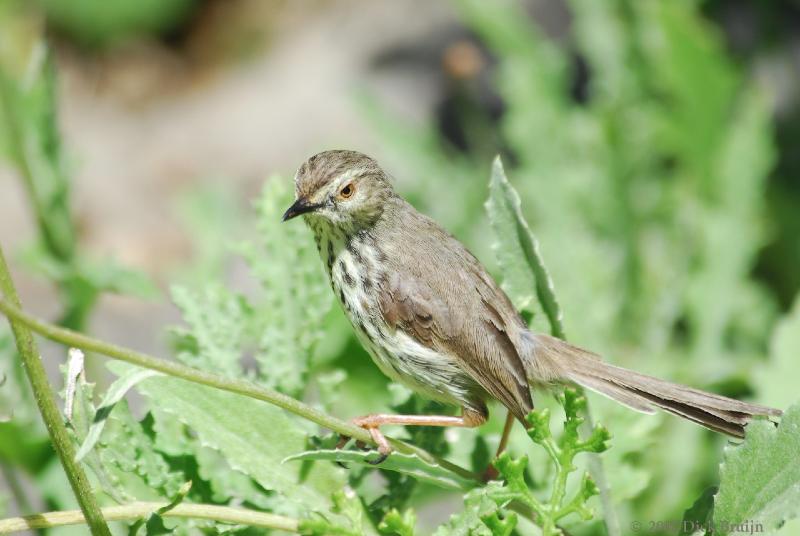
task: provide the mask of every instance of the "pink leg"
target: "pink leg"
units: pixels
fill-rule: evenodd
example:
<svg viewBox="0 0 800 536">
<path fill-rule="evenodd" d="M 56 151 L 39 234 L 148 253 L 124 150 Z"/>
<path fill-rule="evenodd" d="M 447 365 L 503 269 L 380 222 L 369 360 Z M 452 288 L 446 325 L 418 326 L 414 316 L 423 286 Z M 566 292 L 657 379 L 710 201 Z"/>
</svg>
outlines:
<svg viewBox="0 0 800 536">
<path fill-rule="evenodd" d="M 496 459 L 503 453 L 507 446 L 511 430 L 515 419 L 512 413 L 508 411 L 502 434 L 495 456 Z M 497 469 L 493 465 L 489 465 L 483 475 L 483 479 L 487 482 L 496 479 L 498 475 Z"/>
<path fill-rule="evenodd" d="M 392 449 L 384 435 L 379 430 L 380 426 L 389 425 L 436 426 L 475 427 L 484 423 L 486 419 L 485 415 L 470 410 L 462 409 L 462 415 L 458 417 L 450 416 L 406 415 L 382 414 L 374 414 L 356 418 L 351 421 L 355 425 L 368 430 L 381 455 L 380 459 L 370 463 L 379 464 L 391 453 Z M 339 449 L 345 445 L 340 440 Z"/>
</svg>

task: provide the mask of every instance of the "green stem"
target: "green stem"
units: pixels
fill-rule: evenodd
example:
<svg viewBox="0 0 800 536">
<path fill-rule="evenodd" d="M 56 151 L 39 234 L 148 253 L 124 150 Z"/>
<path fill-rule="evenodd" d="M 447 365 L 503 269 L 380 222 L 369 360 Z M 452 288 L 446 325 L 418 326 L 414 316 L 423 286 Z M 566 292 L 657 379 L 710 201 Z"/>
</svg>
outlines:
<svg viewBox="0 0 800 536">
<path fill-rule="evenodd" d="M 110 531 L 102 516 L 85 473 L 75 460 L 75 453 L 73 445 L 65 427 L 52 389 L 49 384 L 45 370 L 42 364 L 36 344 L 30 331 L 23 323 L 10 319 L 12 330 L 23 366 L 30 383 L 38 406 L 55 450 L 59 457 L 68 479 L 93 535 L 110 536 Z M 20 303 L 15 289 L 1 247 L 0 250 L 0 291 L 10 302 L 19 307 Z"/>
<path fill-rule="evenodd" d="M 221 376 L 105 342 L 74 331 L 47 323 L 32 316 L 5 300 L 0 300 L 0 311 L 17 323 L 23 325 L 48 339 L 70 346 L 93 352 L 189 381 L 267 402 L 340 434 L 373 445 L 375 444 L 368 432 L 364 429 L 320 411 L 280 392 L 260 386 L 249 381 Z M 479 476 L 459 466 L 437 457 L 422 449 L 401 441 L 389 439 L 394 449 L 402 453 L 416 455 L 428 463 L 436 464 L 455 473 L 464 478 L 480 482 Z"/>
<path fill-rule="evenodd" d="M 182 503 L 159 515 L 168 517 L 206 519 L 225 523 L 246 525 L 254 527 L 292 532 L 298 532 L 299 524 L 298 520 L 286 517 L 244 509 L 217 505 Z M 46 513 L 0 520 L 0 533 L 4 534 L 17 531 L 46 528 L 86 523 L 86 519 L 80 510 L 71 510 Z M 170 503 L 144 502 L 136 502 L 129 504 L 102 508 L 102 515 L 109 521 L 119 521 L 139 519 L 150 515 L 161 508 L 167 507 Z"/>
<path fill-rule="evenodd" d="M 561 508 L 561 504 L 566 493 L 566 486 L 568 477 L 570 473 L 575 468 L 569 460 L 570 454 L 563 454 L 557 462 L 557 473 L 551 496 L 550 505 L 550 512 L 554 514 Z M 552 521 L 556 520 L 555 514 Z"/>
<path fill-rule="evenodd" d="M 528 247 L 533 252 L 534 260 L 533 264 L 537 288 L 537 296 L 548 319 L 551 329 L 551 334 L 559 339 L 566 340 L 566 336 L 563 323 L 563 313 L 558 302 L 555 297 L 553 283 L 545 269 L 537 242 L 531 236 L 532 240 Z M 613 505 L 602 458 L 597 453 L 589 453 L 589 470 L 598 488 L 604 514 L 604 521 L 608 536 L 617 536 L 621 534 L 618 520 Z M 585 417 L 581 427 L 581 433 L 591 433 L 594 427 L 594 423 L 588 401 L 584 411 Z M 585 390 L 580 386 L 574 385 L 579 395 L 585 396 Z M 525 233 L 521 233 L 523 237 L 530 236 Z"/>
</svg>

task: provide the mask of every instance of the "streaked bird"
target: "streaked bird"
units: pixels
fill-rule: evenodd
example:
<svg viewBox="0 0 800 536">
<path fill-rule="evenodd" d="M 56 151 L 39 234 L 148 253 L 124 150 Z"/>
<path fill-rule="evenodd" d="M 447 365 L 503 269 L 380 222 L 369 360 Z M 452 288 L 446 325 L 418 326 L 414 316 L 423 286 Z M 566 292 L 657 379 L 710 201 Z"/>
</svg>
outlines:
<svg viewBox="0 0 800 536">
<path fill-rule="evenodd" d="M 356 151 L 336 150 L 317 153 L 300 166 L 295 179 L 296 200 L 283 216 L 284 221 L 302 215 L 313 234 L 333 289 L 359 339 L 383 373 L 424 396 L 462 408 L 460 416 L 371 414 L 352 421 L 369 431 L 384 459 L 392 450 L 379 428 L 386 424 L 476 427 L 488 418 L 487 400 L 496 399 L 510 411 L 499 451 L 504 447 L 514 417 L 524 423 L 524 417 L 533 409 L 530 388 L 570 382 L 595 391 L 636 410 L 649 413 L 658 408 L 729 436 L 743 437 L 746 424 L 754 416 L 780 416 L 780 410 L 743 402 L 604 363 L 596 354 L 547 335 L 531 332 L 504 292 L 475 257 L 463 245 L 430 218 L 422 214 L 396 193 L 386 174 L 374 159 Z"/>
</svg>

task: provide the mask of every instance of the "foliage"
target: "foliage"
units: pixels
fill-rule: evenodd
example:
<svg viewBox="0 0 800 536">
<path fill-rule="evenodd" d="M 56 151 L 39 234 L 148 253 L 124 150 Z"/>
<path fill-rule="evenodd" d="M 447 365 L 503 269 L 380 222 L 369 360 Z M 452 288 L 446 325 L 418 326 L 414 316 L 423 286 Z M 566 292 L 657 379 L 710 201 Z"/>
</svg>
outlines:
<svg viewBox="0 0 800 536">
<path fill-rule="evenodd" d="M 77 329 L 83 329 L 90 311 L 100 294 L 107 291 L 152 297 L 157 293 L 151 283 L 142 274 L 123 268 L 112 260 L 96 260 L 82 254 L 77 247 L 75 226 L 70 210 L 70 186 L 58 129 L 55 94 L 56 87 L 55 70 L 49 49 L 40 39 L 37 27 L 42 23 L 28 14 L 28 7 L 14 1 L 6 2 L 0 10 L 0 21 L 6 29 L 1 38 L 0 51 L 14 51 L 14 55 L 0 56 L 0 154 L 5 153 L 19 174 L 26 188 L 38 226 L 38 241 L 27 249 L 24 258 L 28 266 L 58 285 L 64 306 L 61 324 Z"/>
<path fill-rule="evenodd" d="M 773 161 L 772 133 L 764 95 L 742 75 L 692 3 L 569 1 L 573 24 L 566 46 L 554 43 L 512 2 L 456 1 L 461 17 L 495 59 L 492 87 L 507 108 L 497 125 L 466 109 L 469 152 L 455 152 L 430 125 L 411 125 L 369 102 L 365 106 L 388 153 L 383 165 L 399 174 L 401 192 L 466 242 L 494 272 L 536 330 L 570 334 L 575 343 L 598 350 L 611 361 L 704 388 L 785 407 L 796 400 L 795 367 L 800 306 L 778 322 L 777 297 L 752 276 L 754 260 L 765 239 L 765 180 Z M 585 399 L 569 390 L 559 397 L 565 415 L 563 431 L 551 432 L 549 413 L 561 410 L 539 394 L 527 433 L 514 429 L 509 451 L 493 462 L 503 479 L 483 484 L 419 454 L 395 453 L 375 467 L 373 451 L 333 449 L 338 440 L 308 421 L 263 402 L 114 362 L 109 367 L 119 378 L 102 393 L 80 373 L 69 423 L 82 462 L 104 504 L 155 501 L 163 506 L 127 522 L 132 533 L 262 533 L 259 529 L 215 518 L 178 519 L 164 514 L 180 503 L 280 514 L 297 520 L 299 531 L 310 534 L 556 534 L 563 528 L 582 536 L 604 533 L 599 521 L 591 522 L 598 490 L 577 453 L 605 451 L 609 435 L 603 427 L 579 433 Z M 196 215 L 190 228 L 212 270 L 170 289 L 183 323 L 168 330 L 175 359 L 210 374 L 258 383 L 342 417 L 367 412 L 431 413 L 446 411 L 389 387 L 358 345 L 331 297 L 308 232 L 298 223 L 280 224 L 280 214 L 293 197 L 287 180 L 273 176 L 255 202 L 255 212 L 223 233 Z M 796 514 L 797 475 L 789 461 L 798 449 L 798 407 L 789 410 L 778 429 L 765 421 L 752 424 L 743 445 L 727 447 L 719 474 L 720 440 L 676 420 L 643 416 L 593 398 L 593 413 L 615 433 L 614 446 L 603 455 L 613 505 L 625 532 L 632 521 L 682 519 L 700 524 L 752 519 L 772 529 Z M 100 292 L 148 293 L 142 277 L 106 261 L 87 260 L 78 245 L 69 203 L 69 179 L 56 126 L 52 66 L 34 25 L 0 33 L 0 43 L 21 36 L 0 68 L 0 149 L 25 182 L 38 225 L 38 239 L 22 257 L 59 288 L 64 324 L 82 330 Z M 67 509 L 63 483 L 48 485 L 56 471 L 43 430 L 29 432 L 37 414 L 19 369 L 3 362 L 0 456 L 4 466 L 31 473 L 52 508 Z M 408 429 L 395 432 L 430 453 L 481 472 L 489 461 L 502 421 L 495 419 L 479 430 Z M 247 266 L 248 293 L 226 283 L 219 267 L 234 256 Z M 588 82 L 575 99 L 568 90 L 575 78 L 574 53 L 588 66 Z M 485 194 L 489 154 L 503 153 L 514 187 L 497 159 Z M 0 9 L 0 22 L 19 19 L 7 2 Z M 10 339 L 0 331 L 0 354 L 11 356 Z M 132 388 L 140 397 L 134 412 L 124 398 Z"/>
<path fill-rule="evenodd" d="M 58 289 L 61 310 L 60 324 L 83 330 L 93 307 L 103 292 L 125 293 L 151 298 L 158 293 L 147 278 L 110 260 L 89 257 L 78 248 L 76 226 L 70 211 L 70 183 L 58 129 L 55 70 L 49 48 L 41 38 L 42 22 L 26 2 L 8 1 L 0 4 L 0 146 L 0 158 L 9 163 L 21 180 L 27 194 L 37 231 L 35 240 L 20 256 L 25 266 L 43 276 Z M 33 395 L 11 347 L 0 344 L 3 359 L 0 373 L 6 381 L 0 390 L 0 415 L 13 414 L 13 420 L 0 423 L 0 443 L 6 446 L 0 454 L 0 461 L 9 480 L 17 480 L 17 471 L 27 473 L 42 488 L 55 507 L 72 506 L 72 502 L 63 503 L 60 499 L 69 496 L 67 481 L 61 474 L 52 470 L 58 465 L 41 421 L 36 413 Z M 12 485 L 18 505 L 24 512 L 30 509 L 24 488 Z M 4 325 L 0 330 L 0 340 L 8 340 Z M 20 448 L 18 437 L 26 437 L 24 447 Z"/>
<path fill-rule="evenodd" d="M 563 533 L 557 524 L 561 519 L 576 513 L 582 520 L 589 520 L 594 515 L 586 502 L 599 492 L 588 473 L 583 475 L 577 489 L 571 498 L 565 502 L 569 474 L 577 470 L 572 460 L 581 452 L 601 453 L 607 449 L 610 436 L 605 428 L 596 427 L 588 438 L 580 438 L 578 429 L 583 420 L 581 414 L 585 409 L 586 400 L 569 388 L 560 398 L 565 410 L 564 432 L 558 440 L 553 437 L 550 427 L 550 410 L 533 411 L 526 418 L 529 427 L 527 431 L 529 438 L 544 449 L 555 468 L 552 480 L 552 492 L 547 500 L 540 500 L 530 489 L 526 478 L 527 456 L 515 460 L 507 453 L 503 453 L 494 463 L 506 484 L 495 481 L 466 495 L 464 512 L 453 515 L 447 524 L 439 528 L 437 534 L 511 534 L 517 523 L 517 514 L 507 510 L 513 502 L 531 509 L 544 535 L 555 535 Z"/>
<path fill-rule="evenodd" d="M 69 6 L 56 0 L 39 0 L 52 24 L 64 31 L 68 32 L 71 37 L 83 45 L 100 47 L 116 44 L 137 34 L 159 33 L 172 30 L 192 14 L 192 8 L 197 4 L 196 0 L 122 0 L 111 3 L 94 0 L 81 0 L 70 2 Z"/>
<path fill-rule="evenodd" d="M 496 238 L 493 248 L 502 273 L 506 292 L 512 299 L 516 308 L 521 311 L 528 309 L 534 302 L 533 289 L 547 316 L 554 336 L 564 337 L 562 314 L 559 304 L 556 300 L 552 280 L 543 263 L 538 244 L 522 214 L 519 196 L 510 184 L 505 174 L 500 157 L 494 160 L 490 183 L 490 194 L 485 206 Z"/>
<path fill-rule="evenodd" d="M 572 19 L 566 42 L 554 44 L 515 2 L 488 3 L 466 0 L 456 2 L 464 21 L 486 45 L 492 88 L 505 106 L 496 126 L 499 136 L 478 138 L 465 154 L 430 136 L 430 126 L 415 126 L 372 106 L 366 108 L 383 139 L 390 142 L 385 165 L 399 174 L 397 182 L 415 194 L 416 205 L 443 222 L 491 268 L 485 220 L 474 218 L 472 210 L 488 165 L 485 153 L 501 152 L 521 200 L 521 210 L 534 229 L 558 294 L 570 340 L 622 365 L 735 397 L 751 397 L 783 407 L 796 399 L 789 357 L 763 359 L 777 314 L 776 297 L 752 273 L 755 258 L 765 240 L 765 182 L 775 156 L 766 95 L 732 63 L 719 38 L 689 2 L 569 2 Z M 621 527 L 649 519 L 678 519 L 701 491 L 717 482 L 719 441 L 674 419 L 637 415 L 600 399 L 592 401 L 594 417 L 626 433 L 603 458 Z M 470 81 L 457 86 L 466 96 L 465 129 L 486 130 L 489 119 L 480 107 L 487 97 Z M 516 306 L 525 307 L 533 295 L 532 278 L 519 284 L 507 280 L 508 262 L 500 256 L 494 266 Z M 546 315 L 533 314 L 533 329 L 549 331 Z M 515 248 L 513 224 L 501 236 L 505 248 Z M 432 176 L 449 186 L 420 181 Z M 784 327 L 782 341 L 791 338 L 791 327 Z M 448 206 L 467 207 L 461 212 L 447 211 Z M 782 374 L 776 372 L 776 359 L 783 363 Z M 771 395 L 772 383 L 784 396 Z M 436 189 L 448 189 L 445 198 Z"/>
<path fill-rule="evenodd" d="M 714 500 L 714 525 L 719 528 L 719 534 L 735 533 L 737 525 L 745 523 L 758 523 L 767 531 L 773 530 L 788 519 L 800 516 L 800 467 L 797 463 L 797 454 L 800 450 L 800 405 L 796 404 L 786 411 L 779 426 L 767 421 L 755 422 L 748 426 L 747 439 L 742 445 L 727 448 L 724 461 L 720 469 L 720 489 Z"/>
</svg>

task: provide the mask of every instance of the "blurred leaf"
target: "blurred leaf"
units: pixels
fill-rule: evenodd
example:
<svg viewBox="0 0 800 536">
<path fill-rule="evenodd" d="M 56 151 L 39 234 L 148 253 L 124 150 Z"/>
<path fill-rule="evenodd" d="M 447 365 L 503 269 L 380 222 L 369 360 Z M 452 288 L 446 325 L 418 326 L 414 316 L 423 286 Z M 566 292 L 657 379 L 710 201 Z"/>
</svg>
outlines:
<svg viewBox="0 0 800 536">
<path fill-rule="evenodd" d="M 761 97 L 753 90 L 748 90 L 738 101 L 735 114 L 730 121 L 720 142 L 719 152 L 710 159 L 713 170 L 715 199 L 710 203 L 698 225 L 703 225 L 704 233 L 698 238 L 699 246 L 696 272 L 687 289 L 690 316 L 695 325 L 697 355 L 706 357 L 716 353 L 724 340 L 724 332 L 735 310 L 736 301 L 730 288 L 748 283 L 744 281 L 752 268 L 755 255 L 761 244 L 762 236 L 760 221 L 765 180 L 772 165 L 771 134 L 768 126 L 769 113 Z"/>
<path fill-rule="evenodd" d="M 534 297 L 533 289 L 550 322 L 554 336 L 563 338 L 564 334 L 561 309 L 554 293 L 553 282 L 542 260 L 538 244 L 522 214 L 520 198 L 507 179 L 500 159 L 498 156 L 493 163 L 490 185 L 490 194 L 486 207 L 495 235 L 496 242 L 493 247 L 504 276 L 504 286 L 518 310 L 529 309 Z"/>
<path fill-rule="evenodd" d="M 715 487 L 709 487 L 704 490 L 691 507 L 687 509 L 684 513 L 679 534 L 691 534 L 710 526 L 712 521 L 714 504 L 714 496 L 719 489 Z"/>
<path fill-rule="evenodd" d="M 53 457 L 53 452 L 48 435 L 29 434 L 30 426 L 26 423 L 17 423 L 15 419 L 9 422 L 0 422 L 0 460 L 23 468 L 30 474 L 35 474 L 41 471 L 44 467 Z"/>
<path fill-rule="evenodd" d="M 13 343 L 10 328 L 8 322 L 0 322 L 0 426 L 8 422 L 14 422 L 21 426 L 27 427 L 28 433 L 28 438 L 32 440 L 37 434 L 42 441 L 47 441 L 48 436 L 39 416 L 28 380 L 24 372 L 21 361 L 18 357 L 16 348 Z"/>
<path fill-rule="evenodd" d="M 305 460 L 324 460 L 345 463 L 354 463 L 384 470 L 398 472 L 412 476 L 417 479 L 447 489 L 468 489 L 474 486 L 476 482 L 464 478 L 438 465 L 431 464 L 412 454 L 406 454 L 394 452 L 378 466 L 371 464 L 379 455 L 376 451 L 365 452 L 335 449 L 337 450 L 320 450 L 308 451 L 292 455 L 284 459 L 283 463 Z"/>
<path fill-rule="evenodd" d="M 123 268 L 112 262 L 90 262 L 77 253 L 76 229 L 70 210 L 70 186 L 63 155 L 57 115 L 56 72 L 52 55 L 42 35 L 42 25 L 36 10 L 30 4 L 11 0 L 3 4 L 0 20 L 3 30 L 0 35 L 0 142 L 24 185 L 38 229 L 35 247 L 28 251 L 29 260 L 58 284 L 64 309 L 60 324 L 81 331 L 100 292 L 105 291 L 133 293 L 150 297 L 157 294 L 154 286 L 142 275 Z"/>
<path fill-rule="evenodd" d="M 800 404 L 795 404 L 786 411 L 777 427 L 769 421 L 759 420 L 750 423 L 747 428 L 745 441 L 740 445 L 726 447 L 724 463 L 720 466 L 720 487 L 714 501 L 714 522 L 717 527 L 730 526 L 734 524 L 756 522 L 762 525 L 766 531 L 773 530 L 786 520 L 796 517 L 800 514 L 800 466 L 797 462 L 800 451 Z M 737 532 L 735 528 L 723 529 L 720 534 Z"/>
<path fill-rule="evenodd" d="M 469 492 L 464 499 L 464 507 L 462 511 L 451 516 L 447 523 L 439 527 L 434 536 L 494 536 L 492 532 L 482 519 L 496 513 L 498 509 L 498 502 L 491 498 L 492 494 L 500 490 L 502 486 L 497 482 L 490 482 L 486 487 L 475 489 Z"/>
<path fill-rule="evenodd" d="M 330 535 L 345 536 L 370 536 L 375 534 L 373 527 L 365 523 L 365 519 L 363 507 L 356 493 L 350 487 L 346 487 L 333 493 L 331 499 L 333 504 L 332 512 L 340 515 L 339 520 L 332 520 L 329 515 L 318 518 L 313 518 L 302 520 L 299 525 L 299 533 L 314 536 L 326 536 Z"/>
<path fill-rule="evenodd" d="M 36 217 L 41 239 L 50 253 L 57 259 L 66 260 L 71 259 L 75 249 L 74 227 L 69 210 L 69 185 L 64 172 L 55 109 L 55 70 L 50 53 L 44 42 L 36 41 L 21 56 L 27 63 L 24 76 L 9 74 L 0 64 L 0 105 L 3 109 L 7 143 L 11 159 L 24 182 Z"/>
<path fill-rule="evenodd" d="M 256 243 L 243 246 L 242 251 L 254 275 L 263 289 L 263 295 L 255 300 L 256 324 L 258 330 L 259 344 L 255 358 L 259 366 L 259 377 L 265 383 L 295 396 L 301 392 L 306 382 L 309 362 L 315 346 L 322 338 L 322 321 L 331 307 L 332 296 L 308 230 L 297 222 L 282 225 L 281 216 L 293 200 L 292 191 L 285 180 L 273 176 L 266 183 L 256 205 L 258 216 L 258 239 Z"/>
<path fill-rule="evenodd" d="M 800 296 L 798 296 L 790 313 L 781 319 L 773 333 L 770 348 L 770 356 L 769 361 L 759 364 L 754 371 L 754 382 L 758 387 L 760 395 L 759 400 L 776 407 L 786 407 L 798 399 L 797 372 L 798 355 L 800 357 Z"/>
<path fill-rule="evenodd" d="M 101 46 L 117 43 L 141 34 L 158 33 L 174 28 L 188 17 L 197 4 L 196 0 L 117 0 L 109 3 L 102 0 L 72 0 L 67 4 L 58 0 L 38 0 L 54 26 L 67 31 L 73 39 L 84 45 Z"/>
<path fill-rule="evenodd" d="M 642 10 L 656 35 L 645 43 L 649 46 L 651 75 L 669 96 L 662 125 L 667 145 L 685 158 L 685 163 L 694 174 L 700 188 L 707 194 L 714 195 L 713 182 L 716 178 L 712 173 L 713 160 L 718 153 L 727 130 L 723 127 L 728 121 L 737 86 L 737 78 L 718 35 L 710 31 L 706 23 L 694 13 L 689 4 L 675 3 L 649 3 Z"/>
<path fill-rule="evenodd" d="M 229 376 L 239 376 L 242 372 L 240 361 L 242 353 L 243 339 L 251 313 L 243 298 L 218 285 L 209 284 L 200 292 L 193 292 L 184 287 L 174 286 L 171 292 L 173 302 L 180 310 L 184 321 L 189 328 L 175 328 L 171 330 L 174 337 L 173 343 L 178 359 L 191 366 Z"/>
<path fill-rule="evenodd" d="M 191 242 L 191 262 L 185 266 L 181 266 L 178 275 L 178 282 L 190 288 L 199 288 L 211 281 L 218 281 L 224 279 L 231 260 L 232 245 L 230 237 L 241 235 L 245 226 L 250 223 L 250 214 L 242 209 L 235 193 L 229 186 L 230 182 L 226 177 L 213 177 L 207 182 L 201 182 L 179 196 L 175 208 L 188 238 Z"/>
<path fill-rule="evenodd" d="M 414 536 L 417 517 L 415 513 L 410 509 L 401 514 L 398 510 L 393 509 L 387 513 L 381 521 L 378 527 L 381 534 L 401 536 Z"/>
</svg>

